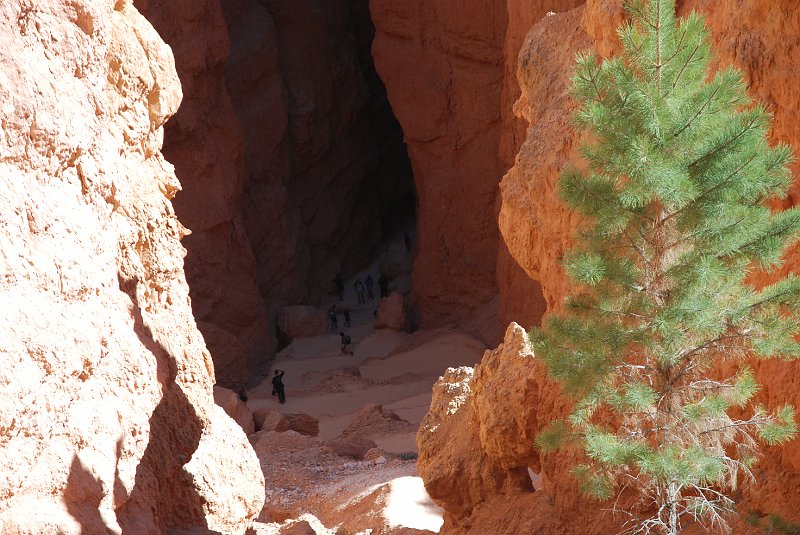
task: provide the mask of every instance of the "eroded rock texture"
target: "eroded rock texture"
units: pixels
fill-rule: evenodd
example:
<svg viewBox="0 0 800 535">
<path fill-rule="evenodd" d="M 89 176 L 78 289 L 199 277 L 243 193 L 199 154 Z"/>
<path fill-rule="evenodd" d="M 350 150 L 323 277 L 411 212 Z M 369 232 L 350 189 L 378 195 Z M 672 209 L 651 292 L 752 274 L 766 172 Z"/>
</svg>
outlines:
<svg viewBox="0 0 800 535">
<path fill-rule="evenodd" d="M 244 135 L 225 86 L 224 69 L 228 54 L 228 33 L 218 0 L 136 0 L 135 5 L 152 23 L 163 39 L 172 47 L 185 96 L 176 115 L 165 127 L 164 155 L 174 166 L 183 189 L 175 200 L 175 209 L 181 221 L 192 233 L 182 241 L 189 252 L 186 258 L 186 277 L 189 282 L 194 314 L 214 360 L 217 382 L 234 387 L 243 383 L 248 371 L 252 370 L 276 348 L 277 341 L 267 315 L 267 310 L 257 288 L 255 260 L 241 212 L 241 205 L 244 188 Z"/>
<path fill-rule="evenodd" d="M 444 455 L 436 460 L 437 468 L 458 466 L 444 491 L 439 485 L 444 479 L 420 465 L 433 496 L 449 511 L 445 532 L 540 533 L 616 533 L 625 518 L 612 516 L 605 505 L 583 500 L 568 472 L 576 458 L 569 452 L 542 458 L 532 451 L 531 439 L 547 421 L 565 414 L 567 407 L 557 388 L 534 363 L 530 369 L 500 372 L 504 359 L 508 368 L 519 368 L 526 351 L 509 332 L 502 348 L 487 354 L 470 383 L 473 425 L 452 427 L 458 443 L 481 443 L 479 451 L 453 451 L 454 445 L 425 446 L 421 437 L 421 461 L 432 455 Z M 518 267 L 540 288 L 548 308 L 558 308 L 569 288 L 558 259 L 569 248 L 578 220 L 561 205 L 556 189 L 556 178 L 566 161 L 577 161 L 577 139 L 568 122 L 574 106 L 565 95 L 577 51 L 594 48 L 602 55 L 613 54 L 618 45 L 614 28 L 623 19 L 619 0 L 590 1 L 570 11 L 546 16 L 534 24 L 519 54 L 518 75 L 522 93 L 513 110 L 530 125 L 513 166 L 500 183 L 499 227 L 511 258 L 498 262 L 512 277 L 497 269 L 501 297 L 510 302 L 521 297 L 507 281 L 519 279 Z M 776 115 L 771 137 L 800 148 L 797 130 L 798 71 L 788 66 L 796 63 L 796 44 L 800 39 L 800 13 L 790 1 L 750 1 L 735 3 L 687 0 L 678 4 L 681 15 L 695 8 L 707 14 L 719 65 L 735 64 L 744 71 L 751 86 L 751 94 L 766 103 Z M 798 518 L 799 441 L 780 447 L 768 447 L 754 472 L 758 484 L 743 487 L 737 495 L 739 512 L 773 513 L 796 522 Z M 800 402 L 797 384 L 798 364 L 764 362 L 754 364 L 764 388 L 758 399 L 770 407 Z M 542 474 L 543 492 L 530 493 L 485 482 L 507 481 L 521 465 Z M 783 273 L 798 270 L 798 250 L 789 252 Z M 439 417 L 428 426 L 444 425 L 457 416 Z M 796 186 L 785 202 L 786 207 L 796 202 Z M 487 462 L 492 468 L 480 478 L 473 475 L 476 470 L 486 470 Z M 505 399 L 514 399 L 511 409 L 502 409 Z M 442 410 L 433 405 L 431 415 Z M 505 431 L 495 436 L 494 428 Z"/>
<path fill-rule="evenodd" d="M 281 306 L 315 302 L 333 288 L 332 280 L 338 272 L 346 277 L 369 261 L 382 237 L 381 217 L 393 202 L 412 192 L 410 169 L 399 129 L 369 55 L 373 31 L 366 0 L 229 0 L 136 0 L 173 50 L 186 97 L 175 119 L 166 126 L 165 151 L 185 189 L 176 199 L 176 212 L 193 234 L 186 238 L 187 270 L 194 311 L 211 352 L 220 384 L 234 386 L 245 382 L 251 373 L 272 355 L 277 344 L 275 322 Z"/>
<path fill-rule="evenodd" d="M 449 369 L 436 384 L 430 411 L 421 424 L 417 437 L 420 453 L 418 469 L 432 498 L 446 510 L 442 533 L 560 533 L 571 521 L 561 513 L 575 514 L 572 508 L 578 498 L 562 473 L 566 464 L 545 464 L 533 445 L 535 434 L 553 418 L 564 414 L 568 405 L 560 395 L 560 388 L 547 378 L 546 371 L 530 351 L 527 335 L 519 325 L 512 323 L 507 330 L 504 341 L 497 349 L 486 352 L 477 368 Z M 548 492 L 534 492 L 528 469 L 542 478 Z M 598 525 L 598 531 L 587 531 L 585 525 L 576 521 L 574 533 L 611 533 L 607 526 Z"/>
<path fill-rule="evenodd" d="M 243 533 L 264 503 L 263 477 L 254 453 L 241 429 L 212 402 L 214 375 L 211 359 L 193 319 L 183 269 L 184 250 L 178 240 L 186 233 L 169 202 L 181 186 L 160 152 L 164 123 L 176 110 L 182 96 L 171 52 L 144 17 L 127 0 L 9 1 L 0 3 L 0 102 L 2 118 L 0 137 L 0 387 L 0 533 L 162 533 L 171 528 L 205 527 L 227 533 Z"/>
<path fill-rule="evenodd" d="M 373 49 L 379 73 L 385 82 L 394 111 L 402 127 L 412 163 L 419 204 L 412 293 L 420 324 L 432 326 L 462 320 L 477 307 L 493 298 L 497 291 L 495 276 L 498 240 L 494 214 L 497 181 L 504 171 L 498 152 L 500 133 L 500 105 L 504 71 L 503 41 L 505 34 L 506 12 L 498 3 L 479 0 L 456 1 L 448 0 L 371 0 L 370 6 L 377 31 Z"/>
</svg>

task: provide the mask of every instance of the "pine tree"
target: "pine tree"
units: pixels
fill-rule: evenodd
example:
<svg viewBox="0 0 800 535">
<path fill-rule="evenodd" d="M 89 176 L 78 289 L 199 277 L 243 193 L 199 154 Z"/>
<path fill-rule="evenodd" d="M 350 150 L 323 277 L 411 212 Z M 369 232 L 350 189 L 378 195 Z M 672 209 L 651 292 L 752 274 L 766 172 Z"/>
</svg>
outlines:
<svg viewBox="0 0 800 535">
<path fill-rule="evenodd" d="M 541 328 L 531 332 L 537 354 L 577 401 L 567 419 L 555 422 L 536 439 L 545 453 L 571 441 L 582 446 L 587 462 L 574 469 L 585 492 L 605 500 L 624 488 L 634 489 L 640 499 L 627 525 L 630 532 L 676 534 L 687 521 L 701 521 L 709 530 L 726 531 L 733 504 L 729 491 L 748 478 L 761 441 L 773 445 L 790 439 L 796 432 L 792 406 L 769 409 L 750 403 L 759 387 L 747 362 L 752 358 L 794 358 L 800 351 L 797 341 L 800 280 L 792 275 L 760 289 L 746 283 L 750 275 L 774 269 L 800 232 L 800 210 L 773 212 L 767 204 L 784 196 L 792 178 L 787 166 L 793 156 L 786 145 L 769 146 L 766 135 L 771 118 L 763 106 L 748 99 L 742 75 L 731 67 L 711 74 L 709 40 L 703 18 L 695 13 L 677 20 L 674 0 L 638 0 L 625 5 L 632 21 L 619 29 L 622 55 L 601 62 L 592 54 L 578 55 L 572 95 L 579 104 L 574 123 L 585 133 L 582 151 L 588 169 L 565 168 L 560 180 L 562 199 L 585 218 L 574 249 L 565 260 L 565 270 L 575 284 L 561 312 L 548 315 Z"/>
</svg>

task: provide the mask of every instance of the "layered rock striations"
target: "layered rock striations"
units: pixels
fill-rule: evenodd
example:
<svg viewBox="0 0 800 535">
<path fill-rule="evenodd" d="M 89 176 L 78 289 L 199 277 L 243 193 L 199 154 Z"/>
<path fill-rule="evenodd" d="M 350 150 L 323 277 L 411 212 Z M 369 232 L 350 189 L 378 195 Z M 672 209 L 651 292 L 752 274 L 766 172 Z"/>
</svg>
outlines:
<svg viewBox="0 0 800 535">
<path fill-rule="evenodd" d="M 0 362 L 0 530 L 4 533 L 162 533 L 169 529 L 200 527 L 228 533 L 243 533 L 264 503 L 264 487 L 258 461 L 243 432 L 213 401 L 214 373 L 210 357 L 193 318 L 183 268 L 184 250 L 179 241 L 186 232 L 173 211 L 171 200 L 181 186 L 160 151 L 165 121 L 174 114 L 182 97 L 171 52 L 144 17 L 127 0 L 11 1 L 0 3 L 0 89 L 2 113 L 0 136 Z"/>
<path fill-rule="evenodd" d="M 444 533 L 510 533 L 531 532 L 564 533 L 606 533 L 618 531 L 625 518 L 607 512 L 608 506 L 583 499 L 568 472 L 577 459 L 571 452 L 542 457 L 532 448 L 532 438 L 549 421 L 565 414 L 569 405 L 526 348 L 512 328 L 501 348 L 487 354 L 469 382 L 469 399 L 455 416 L 441 413 L 453 400 L 435 398 L 426 426 L 419 433 L 421 472 L 432 495 L 447 511 Z M 565 162 L 578 162 L 576 134 L 568 123 L 574 105 L 565 95 L 576 52 L 593 48 L 601 55 L 613 54 L 618 47 L 614 28 L 624 19 L 619 0 L 591 1 L 570 11 L 546 16 L 533 25 L 521 50 L 517 69 L 521 93 L 513 109 L 529 126 L 513 166 L 500 183 L 499 227 L 510 258 L 497 263 L 501 299 L 544 300 L 550 310 L 559 307 L 569 288 L 558 259 L 569 248 L 579 221 L 560 203 L 555 182 Z M 771 137 L 800 149 L 795 117 L 798 101 L 794 51 L 800 35 L 800 16 L 791 2 L 694 2 L 679 2 L 680 15 L 696 8 L 707 15 L 719 66 L 736 65 L 746 74 L 753 96 L 766 103 L 775 115 Z M 781 447 L 764 447 L 764 456 L 753 471 L 758 484 L 742 487 L 736 497 L 740 514 L 775 515 L 797 522 L 799 442 L 795 441 Z M 764 387 L 757 400 L 771 407 L 800 402 L 796 380 L 797 364 L 761 362 L 753 364 Z M 542 490 L 535 492 L 508 484 L 526 466 L 540 479 Z M 542 290 L 538 298 L 520 294 L 509 281 L 519 280 L 519 269 Z M 789 251 L 782 273 L 797 272 L 797 250 Z M 439 390 L 463 391 L 462 383 L 446 378 Z M 433 429 L 451 429 L 446 444 L 435 439 Z M 783 204 L 788 207 L 797 201 L 796 186 Z M 458 449 L 457 444 L 480 444 L 479 448 Z M 466 425 L 451 424 L 462 417 Z"/>
</svg>

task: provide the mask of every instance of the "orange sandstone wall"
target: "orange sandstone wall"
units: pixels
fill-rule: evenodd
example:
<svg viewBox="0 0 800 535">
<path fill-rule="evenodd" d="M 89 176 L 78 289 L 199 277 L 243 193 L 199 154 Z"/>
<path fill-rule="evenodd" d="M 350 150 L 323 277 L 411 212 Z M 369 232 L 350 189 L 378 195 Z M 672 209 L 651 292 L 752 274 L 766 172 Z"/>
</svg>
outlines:
<svg viewBox="0 0 800 535">
<path fill-rule="evenodd" d="M 177 114 L 166 124 L 164 154 L 174 167 L 183 189 L 175 198 L 175 208 L 181 222 L 192 231 L 182 242 L 189 252 L 185 261 L 193 312 L 213 358 L 217 380 L 220 384 L 234 386 L 244 382 L 249 373 L 278 345 L 256 283 L 256 264 L 240 208 L 244 185 L 244 134 L 226 89 L 224 71 L 229 49 L 228 32 L 218 0 L 136 0 L 135 4 L 172 48 L 185 95 Z"/>
<path fill-rule="evenodd" d="M 494 214 L 497 182 L 504 169 L 498 153 L 501 128 L 500 102 L 503 89 L 504 65 L 503 49 L 507 16 L 503 5 L 479 0 L 371 0 L 370 7 L 377 31 L 373 48 L 377 69 L 386 85 L 392 107 L 401 125 L 413 167 L 418 200 L 417 237 L 414 254 L 412 294 L 422 326 L 436 325 L 464 319 L 478 306 L 492 299 L 497 292 L 495 273 L 498 243 Z"/>
<path fill-rule="evenodd" d="M 501 349 L 487 353 L 470 381 L 446 377 L 441 388 L 450 393 L 469 390 L 470 402 L 454 401 L 452 406 L 471 407 L 457 418 L 471 423 L 452 426 L 454 432 L 445 438 L 448 443 L 480 443 L 480 448 L 459 452 L 432 437 L 456 415 L 438 410 L 453 400 L 435 400 L 430 414 L 435 416 L 420 433 L 420 469 L 433 495 L 448 511 L 444 533 L 609 533 L 617 530 L 622 520 L 602 511 L 608 507 L 582 499 L 568 474 L 575 457 L 569 452 L 542 458 L 530 448 L 531 439 L 549 419 L 564 414 L 569 407 L 515 333 L 509 332 Z M 512 168 L 500 182 L 499 227 L 511 259 L 500 262 L 512 275 L 497 270 L 500 291 L 511 303 L 515 298 L 512 281 L 516 264 L 531 280 L 539 283 L 548 307 L 557 308 L 569 288 L 558 259 L 570 246 L 576 219 L 561 206 L 556 190 L 556 179 L 565 161 L 576 160 L 576 137 L 568 122 L 573 106 L 565 94 L 576 51 L 592 48 L 607 56 L 617 48 L 614 28 L 623 19 L 619 0 L 591 1 L 566 13 L 546 16 L 533 26 L 519 55 L 518 76 L 522 92 L 513 110 L 529 124 Z M 799 71 L 794 43 L 800 38 L 800 14 L 792 1 L 694 2 L 686 1 L 679 4 L 680 14 L 696 8 L 707 14 L 720 66 L 735 63 L 748 76 L 752 94 L 769 105 L 776 116 L 772 136 L 800 149 L 797 122 Z M 767 448 L 754 473 L 759 484 L 741 489 L 738 510 L 774 513 L 797 523 L 800 491 L 800 443 L 795 441 L 785 446 Z M 767 385 L 759 399 L 771 407 L 786 402 L 800 404 L 799 365 L 780 363 L 755 363 L 762 383 Z M 528 467 L 541 475 L 542 491 L 533 493 L 523 487 L 517 474 Z M 791 251 L 783 272 L 797 271 L 798 251 Z M 784 205 L 795 204 L 798 190 L 794 187 Z M 737 524 L 734 531 L 745 534 L 747 528 Z M 506 410 L 506 399 L 515 400 Z M 448 477 L 438 475 L 450 468 Z"/>
<path fill-rule="evenodd" d="M 171 200 L 180 188 L 172 167 L 160 153 L 164 123 L 176 112 L 182 96 L 171 52 L 145 18 L 127 0 L 7 1 L 0 2 L 0 192 L 0 470 L 0 533 L 163 533 L 172 528 L 204 528 L 243 535 L 264 502 L 264 482 L 257 458 L 240 427 L 214 404 L 212 360 L 193 319 L 183 267 L 185 229 L 175 215 Z"/>
<path fill-rule="evenodd" d="M 272 356 L 277 345 L 275 322 L 278 310 L 285 305 L 318 303 L 322 295 L 333 290 L 332 280 L 338 272 L 347 277 L 371 259 L 382 237 L 380 221 L 388 206 L 411 190 L 410 168 L 398 127 L 369 54 L 372 32 L 366 0 L 199 0 L 135 0 L 175 53 L 176 65 L 186 96 L 174 120 L 166 125 L 164 151 L 185 188 L 176 198 L 177 214 L 192 232 L 184 241 L 188 254 L 186 265 L 194 312 L 212 355 L 219 383 L 231 387 L 243 384 Z"/>
<path fill-rule="evenodd" d="M 402 126 L 414 170 L 419 206 L 412 293 L 421 325 L 425 326 L 463 321 L 479 306 L 500 293 L 498 313 L 503 324 L 514 319 L 529 326 L 538 322 L 545 309 L 541 286 L 522 271 L 497 236 L 497 183 L 514 161 L 528 125 L 511 110 L 520 93 L 516 75 L 516 58 L 529 29 L 551 11 L 565 12 L 584 0 L 552 0 L 492 2 L 442 0 L 401 2 L 390 0 L 371 0 L 370 5 L 377 32 L 373 48 L 377 68 L 387 87 L 391 104 Z"/>
<path fill-rule="evenodd" d="M 372 32 L 366 0 L 227 0 L 135 0 L 140 8 L 175 52 L 177 70 L 185 91 L 184 102 L 165 130 L 165 151 L 184 187 L 175 200 L 177 214 L 192 233 L 183 241 L 188 251 L 186 267 L 192 298 L 192 307 L 213 358 L 218 382 L 227 386 L 241 386 L 271 357 L 277 346 L 275 320 L 280 306 L 316 302 L 333 288 L 332 280 L 339 271 L 346 277 L 370 260 L 381 237 L 381 216 L 392 202 L 411 191 L 410 169 L 401 136 L 369 54 Z"/>
</svg>

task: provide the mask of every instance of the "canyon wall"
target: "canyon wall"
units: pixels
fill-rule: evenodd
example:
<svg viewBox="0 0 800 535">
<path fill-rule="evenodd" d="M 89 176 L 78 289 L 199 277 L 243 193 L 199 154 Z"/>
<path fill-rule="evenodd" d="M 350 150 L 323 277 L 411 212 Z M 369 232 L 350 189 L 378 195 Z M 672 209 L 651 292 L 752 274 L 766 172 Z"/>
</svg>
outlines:
<svg viewBox="0 0 800 535">
<path fill-rule="evenodd" d="M 0 88 L 2 115 L 0 142 L 0 394 L 0 533 L 164 533 L 167 529 L 207 528 L 227 533 L 244 533 L 264 502 L 264 488 L 259 463 L 242 430 L 213 401 L 214 374 L 211 359 L 193 319 L 183 267 L 185 251 L 179 242 L 186 233 L 170 202 L 181 186 L 160 151 L 165 121 L 176 112 L 182 95 L 171 52 L 147 21 L 127 0 L 10 1 L 0 3 Z"/>
<path fill-rule="evenodd" d="M 412 163 L 418 199 L 417 234 L 414 259 L 412 296 L 420 325 L 430 326 L 460 321 L 469 316 L 473 310 L 496 295 L 495 265 L 498 247 L 498 236 L 494 216 L 497 182 L 504 170 L 498 151 L 501 128 L 500 105 L 504 72 L 503 48 L 507 18 L 505 9 L 497 3 L 478 0 L 412 0 L 400 2 L 389 0 L 371 0 L 370 6 L 377 33 L 372 47 L 378 71 L 386 84 L 390 102 L 401 125 Z"/>
<path fill-rule="evenodd" d="M 164 155 L 173 166 L 183 188 L 173 202 L 181 222 L 192 231 L 182 242 L 189 252 L 185 262 L 185 272 L 190 285 L 193 312 L 213 358 L 217 380 L 221 385 L 240 386 L 251 371 L 277 347 L 277 340 L 256 284 L 256 263 L 240 208 L 244 187 L 244 133 L 236 116 L 225 85 L 224 70 L 229 48 L 227 29 L 218 0 L 136 0 L 135 5 L 148 19 L 173 50 L 177 70 L 185 95 L 178 112 L 165 126 Z"/>
<path fill-rule="evenodd" d="M 432 496 L 447 510 L 444 533 L 607 533 L 617 531 L 624 519 L 613 516 L 605 505 L 582 498 L 568 471 L 576 459 L 574 451 L 541 457 L 532 447 L 532 439 L 550 419 L 565 415 L 570 406 L 528 349 L 523 333 L 510 329 L 501 348 L 486 354 L 476 371 L 458 377 L 445 377 L 437 388 L 440 393 L 418 437 L 420 448 L 420 471 Z M 531 299 L 529 294 L 518 295 L 513 283 L 523 270 L 531 284 L 538 285 L 548 308 L 558 308 L 569 287 L 558 259 L 570 248 L 577 218 L 565 210 L 558 197 L 555 180 L 566 161 L 577 160 L 577 137 L 568 121 L 575 105 L 565 96 L 576 52 L 592 48 L 602 55 L 613 54 L 618 48 L 615 28 L 624 18 L 619 0 L 591 0 L 568 12 L 549 15 L 536 22 L 528 34 L 516 64 L 521 92 L 513 110 L 528 125 L 524 139 L 519 139 L 514 121 L 506 123 L 500 158 L 506 158 L 510 147 L 521 142 L 514 165 L 501 181 L 498 220 L 509 258 L 498 257 L 498 282 L 500 294 L 510 301 Z M 797 115 L 800 102 L 797 44 L 800 40 L 800 11 L 788 0 L 728 2 L 686 0 L 679 3 L 679 15 L 697 9 L 707 15 L 719 67 L 734 64 L 746 74 L 751 94 L 769 106 L 775 117 L 771 137 L 800 149 Z M 800 467 L 800 440 L 781 447 L 764 447 L 764 456 L 753 471 L 758 484 L 741 488 L 736 495 L 739 513 L 775 514 L 797 523 Z M 757 400 L 772 408 L 784 403 L 800 404 L 797 380 L 800 365 L 782 362 L 758 362 L 753 365 L 764 388 Z M 530 468 L 542 488 L 538 492 L 526 487 L 519 473 Z M 798 271 L 800 251 L 795 247 L 780 274 Z M 798 186 L 792 188 L 783 206 L 793 206 L 798 200 Z M 742 523 L 733 526 L 737 533 L 746 529 Z M 458 448 L 456 444 L 474 444 L 474 448 Z M 534 300 L 519 309 L 529 310 Z"/>
<path fill-rule="evenodd" d="M 541 286 L 518 266 L 497 234 L 497 182 L 512 164 L 526 134 L 527 123 L 513 113 L 513 104 L 521 94 L 516 77 L 516 59 L 529 29 L 550 11 L 568 11 L 585 0 L 554 0 L 490 2 L 445 0 L 397 2 L 390 0 L 372 0 L 370 5 L 377 30 L 373 51 L 378 69 L 387 86 L 392 106 L 401 124 L 412 162 L 419 203 L 412 296 L 422 326 L 464 321 L 478 307 L 500 293 L 498 314 L 503 325 L 513 320 L 529 326 L 538 323 L 545 309 Z"/>
<path fill-rule="evenodd" d="M 402 136 L 369 53 L 373 32 L 365 0 L 269 0 L 191 1 L 139 0 L 135 2 L 175 52 L 177 67 L 186 97 L 174 120 L 166 125 L 164 152 L 185 188 L 174 200 L 178 217 L 193 232 L 183 241 L 188 251 L 186 263 L 194 312 L 213 358 L 220 385 L 241 386 L 274 352 L 278 344 L 275 321 L 280 306 L 315 302 L 334 289 L 332 280 L 338 272 L 347 277 L 372 259 L 383 236 L 380 220 L 393 202 L 414 191 Z"/>
</svg>

